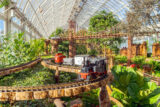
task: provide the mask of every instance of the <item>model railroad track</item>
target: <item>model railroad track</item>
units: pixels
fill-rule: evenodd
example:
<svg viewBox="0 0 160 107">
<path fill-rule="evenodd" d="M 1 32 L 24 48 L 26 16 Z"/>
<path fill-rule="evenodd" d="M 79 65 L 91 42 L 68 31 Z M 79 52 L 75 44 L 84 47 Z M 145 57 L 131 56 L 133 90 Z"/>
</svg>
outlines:
<svg viewBox="0 0 160 107">
<path fill-rule="evenodd" d="M 15 72 L 23 70 L 27 68 L 33 67 L 35 65 L 41 61 L 41 58 L 39 58 L 37 59 L 27 63 L 16 66 L 12 67 L 4 68 L 5 69 L 0 69 L 0 76 L 3 76 L 8 75 Z"/>
<path fill-rule="evenodd" d="M 71 66 L 63 65 L 63 66 L 58 64 L 52 63 L 51 60 L 44 60 L 40 63 L 45 67 L 53 70 L 57 70 L 67 72 L 75 73 L 79 74 L 81 69 L 81 67 Z"/>
<path fill-rule="evenodd" d="M 144 74 L 145 77 L 149 77 L 152 81 L 158 83 L 156 84 L 160 85 L 160 78 L 152 76 L 152 75 L 145 73 Z"/>
<path fill-rule="evenodd" d="M 32 86 L 18 87 L 4 86 L 0 86 L 0 101 L 14 101 L 27 100 L 40 99 L 51 98 L 55 98 L 66 97 L 75 96 L 81 93 L 89 91 L 92 89 L 95 89 L 106 85 L 109 80 L 110 82 L 110 76 L 104 75 L 96 79 L 88 81 L 78 81 L 67 83 L 54 84 L 41 86 Z M 29 67 L 33 66 L 39 62 L 41 61 L 41 59 L 37 59 L 28 63 L 17 66 L 4 69 L 1 69 L 0 72 L 2 72 L 6 75 L 17 71 L 22 70 Z M 42 60 L 42 65 L 46 65 L 44 66 L 50 68 L 54 69 L 53 68 L 67 72 L 75 70 L 74 74 L 75 73 L 78 73 L 79 67 L 71 67 L 70 65 L 70 70 L 68 66 L 61 66 L 49 63 L 48 60 L 44 60 L 43 62 Z M 8 72 L 6 73 L 4 72 Z"/>
<path fill-rule="evenodd" d="M 109 80 L 106 75 L 103 76 L 94 80 L 88 81 L 78 81 L 70 83 L 55 84 L 42 86 L 22 87 L 7 87 L 1 86 L 0 89 L 0 101 L 12 101 L 27 100 L 38 99 L 53 98 L 66 97 L 75 96 L 79 94 L 84 92 L 89 91 L 92 89 L 95 89 L 102 86 L 106 85 Z"/>
</svg>

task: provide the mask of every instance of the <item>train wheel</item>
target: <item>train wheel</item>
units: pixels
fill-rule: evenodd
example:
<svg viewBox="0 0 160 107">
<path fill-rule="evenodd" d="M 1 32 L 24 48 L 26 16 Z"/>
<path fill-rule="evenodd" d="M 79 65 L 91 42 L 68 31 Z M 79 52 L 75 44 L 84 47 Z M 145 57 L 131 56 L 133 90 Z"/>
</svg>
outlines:
<svg viewBox="0 0 160 107">
<path fill-rule="evenodd" d="M 97 77 L 95 73 L 91 74 L 91 79 L 96 79 Z"/>
</svg>

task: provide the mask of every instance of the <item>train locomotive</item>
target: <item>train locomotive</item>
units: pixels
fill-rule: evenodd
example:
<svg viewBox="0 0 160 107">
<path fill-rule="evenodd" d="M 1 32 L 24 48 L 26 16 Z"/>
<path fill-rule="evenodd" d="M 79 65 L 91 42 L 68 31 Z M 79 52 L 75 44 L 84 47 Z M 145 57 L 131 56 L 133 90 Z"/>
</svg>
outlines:
<svg viewBox="0 0 160 107">
<path fill-rule="evenodd" d="M 66 57 L 61 54 L 56 54 L 55 59 L 55 63 L 66 65 L 73 66 L 81 66 L 81 70 L 78 77 L 80 81 L 81 80 L 89 80 L 97 78 L 99 76 L 108 74 L 107 73 L 107 66 L 106 68 L 107 62 L 105 58 L 95 57 L 94 57 L 87 55 L 76 55 L 75 57 L 71 58 L 64 58 Z"/>
</svg>

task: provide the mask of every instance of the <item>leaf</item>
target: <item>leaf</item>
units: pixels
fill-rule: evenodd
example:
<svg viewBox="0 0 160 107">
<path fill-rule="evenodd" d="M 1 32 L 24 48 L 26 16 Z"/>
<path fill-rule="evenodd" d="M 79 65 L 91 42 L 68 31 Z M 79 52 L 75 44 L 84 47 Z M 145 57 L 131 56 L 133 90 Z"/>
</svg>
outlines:
<svg viewBox="0 0 160 107">
<path fill-rule="evenodd" d="M 130 83 L 127 88 L 128 94 L 133 98 L 131 99 L 135 99 L 136 100 L 139 90 L 139 88 L 137 84 L 135 83 Z"/>
<path fill-rule="evenodd" d="M 127 95 L 119 89 L 114 87 L 115 86 L 111 86 L 112 90 L 120 93 L 124 95 Z"/>
</svg>

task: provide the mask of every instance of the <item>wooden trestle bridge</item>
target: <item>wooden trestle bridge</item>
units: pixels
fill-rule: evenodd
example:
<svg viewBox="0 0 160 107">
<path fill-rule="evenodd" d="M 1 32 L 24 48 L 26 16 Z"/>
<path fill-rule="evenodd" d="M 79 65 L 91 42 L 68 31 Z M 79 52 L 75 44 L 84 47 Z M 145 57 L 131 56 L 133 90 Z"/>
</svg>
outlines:
<svg viewBox="0 0 160 107">
<path fill-rule="evenodd" d="M 78 95 L 84 92 L 91 91 L 89 90 L 95 89 L 101 87 L 105 87 L 110 81 L 112 79 L 110 75 L 105 75 L 96 79 L 88 81 L 78 81 L 67 83 L 54 84 L 41 86 L 32 86 L 18 87 L 4 86 L 0 86 L 0 101 L 15 101 L 30 100 L 37 99 L 54 98 L 67 97 L 74 96 Z M 41 63 L 43 66 L 53 70 L 56 70 L 56 74 L 60 71 L 66 72 L 79 73 L 81 68 L 77 67 L 69 66 L 62 66 L 51 63 L 51 61 L 49 60 L 42 60 L 39 58 L 35 60 L 28 63 L 13 67 L 2 69 L 0 69 L 0 76 L 3 76 L 8 75 L 12 73 L 21 71 L 21 70 L 35 66 L 37 63 L 41 62 Z M 108 96 L 109 95 L 106 95 L 106 100 Z"/>
<path fill-rule="evenodd" d="M 66 33 L 68 34 L 63 34 L 59 35 L 59 37 L 58 38 L 45 40 L 45 44 L 46 54 L 52 53 L 52 55 L 55 51 L 55 53 L 58 52 L 58 46 L 60 42 L 65 41 L 69 41 L 69 57 L 74 57 L 76 54 L 76 40 L 83 41 L 82 43 L 84 43 L 85 40 L 93 39 L 106 38 L 113 38 L 124 37 L 128 37 L 128 53 L 127 56 L 129 65 L 130 63 L 130 62 L 132 54 L 131 48 L 133 43 L 132 44 L 133 38 L 133 37 L 146 36 L 150 36 L 154 34 L 159 35 L 160 33 L 159 31 L 155 32 L 138 32 L 133 34 L 135 35 L 128 33 L 124 33 L 120 31 L 117 30 L 116 26 L 114 26 L 107 31 L 95 33 L 96 32 L 91 32 L 83 31 L 79 33 L 76 33 L 75 28 L 76 30 L 76 27 L 75 23 L 71 21 L 70 23 L 69 21 L 69 28 L 70 28 L 68 32 Z M 51 52 L 49 52 L 49 46 L 51 43 Z"/>
<path fill-rule="evenodd" d="M 54 98 L 67 97 L 76 96 L 84 92 L 90 91 L 90 90 L 98 88 L 102 87 L 101 88 L 103 92 L 102 94 L 104 98 L 101 99 L 106 100 L 104 106 L 105 107 L 107 106 L 108 107 L 110 100 L 117 102 L 116 99 L 112 98 L 108 96 L 108 92 L 106 90 L 106 85 L 110 83 L 113 79 L 112 75 L 111 74 L 107 74 L 96 79 L 88 81 L 78 81 L 67 83 L 53 84 L 41 86 L 28 86 L 20 87 L 4 86 L 0 86 L 0 101 L 8 101 L 12 102 L 15 101 L 30 100 L 37 99 Z M 15 72 L 18 72 L 27 68 L 28 68 L 32 67 L 41 62 L 41 63 L 43 66 L 56 71 L 55 74 L 56 72 L 55 76 L 59 74 L 60 71 L 65 72 L 78 73 L 76 74 L 80 73 L 80 67 L 70 66 L 65 66 L 54 64 L 48 59 L 43 60 L 40 58 L 30 62 L 13 67 L 8 68 L 0 69 L 0 76 L 3 76 L 8 75 Z M 160 79 L 158 79 L 153 77 L 150 79 L 153 79 L 155 81 L 159 81 Z"/>
</svg>

